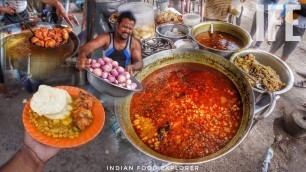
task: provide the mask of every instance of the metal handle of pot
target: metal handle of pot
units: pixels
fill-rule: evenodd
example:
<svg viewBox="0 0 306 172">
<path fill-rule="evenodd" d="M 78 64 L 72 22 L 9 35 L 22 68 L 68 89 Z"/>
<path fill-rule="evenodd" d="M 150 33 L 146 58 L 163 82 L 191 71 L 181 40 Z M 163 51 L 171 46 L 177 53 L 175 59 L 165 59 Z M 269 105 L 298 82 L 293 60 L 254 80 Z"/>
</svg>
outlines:
<svg viewBox="0 0 306 172">
<path fill-rule="evenodd" d="M 192 26 L 188 26 L 186 25 L 188 28 L 188 34 L 186 35 L 187 37 L 185 38 L 190 39 L 192 40 Z"/>
<path fill-rule="evenodd" d="M 255 105 L 261 101 L 263 99 L 264 95 L 268 95 L 270 98 L 269 104 L 263 109 L 256 112 L 255 110 L 255 114 L 258 114 L 253 117 L 257 120 L 261 120 L 267 117 L 271 114 L 275 107 L 276 103 L 276 97 L 274 93 L 272 92 L 262 92 L 255 100 Z"/>
</svg>

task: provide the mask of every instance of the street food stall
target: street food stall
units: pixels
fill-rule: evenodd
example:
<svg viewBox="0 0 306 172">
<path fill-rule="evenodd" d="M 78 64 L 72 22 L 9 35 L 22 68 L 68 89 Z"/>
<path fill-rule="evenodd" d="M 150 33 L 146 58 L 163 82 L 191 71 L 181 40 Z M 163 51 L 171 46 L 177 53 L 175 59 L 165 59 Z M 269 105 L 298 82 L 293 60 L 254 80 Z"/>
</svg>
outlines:
<svg viewBox="0 0 306 172">
<path fill-rule="evenodd" d="M 210 161 L 225 155 L 239 145 L 251 130 L 258 120 L 266 118 L 273 110 L 278 95 L 287 91 L 292 87 L 293 76 L 289 67 L 275 56 L 263 51 L 249 49 L 252 40 L 248 32 L 240 27 L 227 23 L 213 21 L 200 23 L 197 19 L 200 14 L 194 13 L 190 20 L 185 13 L 185 21 L 182 14 L 174 8 L 159 9 L 147 3 L 139 2 L 133 2 L 120 5 L 117 10 L 108 19 L 114 25 L 117 13 L 128 10 L 134 13 L 137 21 L 132 35 L 142 43 L 144 63 L 143 69 L 135 73 L 135 78 L 142 83 L 142 89 L 128 96 L 112 98 L 116 103 L 105 107 L 116 114 L 120 125 L 120 129 L 131 144 L 144 153 L 159 160 L 172 163 L 185 164 L 201 163 Z M 270 82 L 261 80 L 259 76 L 251 75 L 256 69 L 247 69 L 247 73 L 242 71 L 245 67 L 238 68 L 235 59 L 245 57 L 251 54 L 256 56 L 256 62 L 268 67 L 272 78 L 278 78 L 275 84 L 281 86 L 276 90 L 271 89 Z M 211 82 L 217 85 L 209 85 L 209 71 L 220 71 L 236 87 L 231 94 L 239 97 L 236 106 L 225 102 L 226 106 L 218 105 L 218 101 L 236 100 L 232 97 L 224 98 L 221 89 L 227 89 L 226 83 L 218 83 L 224 79 L 216 78 L 219 74 L 211 73 L 214 78 Z M 231 123 L 235 123 L 231 117 L 225 120 L 226 114 L 233 107 L 239 111 L 238 126 L 234 127 Z M 96 86 L 90 78 L 91 85 L 102 93 L 119 91 L 102 86 Z M 213 94 L 217 95 L 216 102 L 209 105 L 211 112 L 200 107 L 204 100 L 214 101 Z M 270 88 L 264 90 L 254 83 L 253 78 L 255 78 Z M 182 40 L 186 40 L 181 47 L 167 46 Z M 210 118 L 217 111 L 222 114 L 218 121 L 217 116 Z M 129 163 L 137 164 L 138 159 L 128 159 Z M 102 96 L 103 101 L 110 101 L 106 96 Z M 226 128 L 228 121 L 233 128 Z M 93 73 L 87 73 L 89 79 Z M 219 112 L 218 108 L 222 109 L 225 113 Z M 200 76 L 201 70 L 206 74 Z M 228 135 L 227 132 L 233 132 L 233 135 Z M 261 77 L 269 77 L 266 71 L 266 75 Z M 209 88 L 213 93 L 209 94 Z M 153 8 L 155 10 L 153 19 Z M 121 144 L 122 147 L 129 146 Z M 205 98 L 205 94 L 210 95 Z M 215 120 L 215 124 L 210 123 Z M 226 139 L 222 139 L 221 134 Z"/>
<path fill-rule="evenodd" d="M 75 87 L 59 87 L 51 92 L 60 92 L 64 90 L 73 98 L 73 103 L 67 99 L 64 103 L 65 112 L 51 111 L 51 119 L 46 119 L 48 126 L 40 125 L 42 119 L 36 111 L 41 99 L 33 96 L 36 104 L 28 102 L 23 113 L 23 120 L 25 128 L 35 139 L 46 145 L 65 148 L 80 146 L 94 139 L 101 130 L 116 135 L 101 140 L 115 155 L 109 156 L 114 158 L 118 156 L 128 165 L 140 165 L 144 162 L 152 162 L 148 165 L 159 167 L 171 164 L 197 164 L 215 160 L 229 153 L 237 147 L 244 140 L 258 120 L 266 118 L 274 109 L 278 96 L 290 90 L 293 84 L 293 74 L 289 67 L 275 56 L 264 51 L 249 48 L 252 40 L 248 32 L 242 28 L 232 24 L 214 21 L 200 21 L 203 16 L 202 1 L 198 1 L 187 4 L 179 3 L 182 7 L 170 6 L 178 2 L 159 1 L 155 4 L 144 2 L 136 2 L 89 0 L 85 4 L 81 42 L 86 42 L 102 33 L 106 33 L 113 30 L 116 24 L 116 18 L 122 11 L 133 11 L 137 21 L 132 34 L 141 44 L 144 61 L 143 68 L 132 76 L 118 67 L 118 63 L 106 57 L 98 51 L 92 54 L 89 63 L 91 67 L 86 69 L 87 79 L 90 85 L 88 92 Z M 77 52 L 79 45 L 78 37 L 72 32 L 68 41 L 64 45 L 54 48 L 42 48 L 27 42 L 31 32 L 26 29 L 21 29 L 20 24 L 1 29 L 5 34 L 2 50 L 6 55 L 1 59 L 4 66 L 8 62 L 25 71 L 24 62 L 31 58 L 31 73 L 33 78 L 44 79 L 56 76 L 52 71 L 58 71 L 58 66 Z M 50 129 L 63 119 L 63 132 L 59 133 L 55 130 Z M 32 23 L 33 28 L 45 27 L 50 25 L 43 23 Z M 67 113 L 74 113 L 69 120 L 63 117 Z M 75 114 L 70 107 L 75 108 L 84 107 Z M 71 123 L 77 124 L 69 129 L 64 127 Z M 136 158 L 130 158 L 127 154 L 134 154 Z M 58 93 L 60 98 L 67 93 Z M 90 123 L 84 127 L 82 121 Z M 16 47 L 23 47 L 23 49 L 16 51 Z M 77 116 L 86 112 L 87 116 Z M 30 53 L 23 53 L 30 50 Z"/>
</svg>

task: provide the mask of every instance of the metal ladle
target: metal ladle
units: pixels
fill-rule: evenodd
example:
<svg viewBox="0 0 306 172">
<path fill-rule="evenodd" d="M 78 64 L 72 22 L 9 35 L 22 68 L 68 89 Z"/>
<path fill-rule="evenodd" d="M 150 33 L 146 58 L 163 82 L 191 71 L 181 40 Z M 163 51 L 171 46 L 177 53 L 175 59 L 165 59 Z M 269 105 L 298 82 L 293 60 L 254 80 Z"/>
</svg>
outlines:
<svg viewBox="0 0 306 172">
<path fill-rule="evenodd" d="M 15 14 L 16 14 L 27 28 L 32 32 L 33 36 L 35 35 L 33 30 L 31 28 L 25 21 L 23 17 L 21 16 L 16 12 Z"/>
<path fill-rule="evenodd" d="M 213 34 L 214 30 L 213 23 L 211 23 L 210 28 L 210 33 Z"/>
<path fill-rule="evenodd" d="M 212 23 L 210 24 L 209 37 L 212 38 L 213 37 L 214 29 L 214 24 Z"/>
<path fill-rule="evenodd" d="M 253 81 L 255 82 L 255 84 L 256 88 L 260 90 L 267 91 L 267 86 L 262 82 L 256 80 L 251 76 L 245 72 L 245 71 L 238 67 L 241 72 L 242 72 L 249 78 Z"/>
</svg>

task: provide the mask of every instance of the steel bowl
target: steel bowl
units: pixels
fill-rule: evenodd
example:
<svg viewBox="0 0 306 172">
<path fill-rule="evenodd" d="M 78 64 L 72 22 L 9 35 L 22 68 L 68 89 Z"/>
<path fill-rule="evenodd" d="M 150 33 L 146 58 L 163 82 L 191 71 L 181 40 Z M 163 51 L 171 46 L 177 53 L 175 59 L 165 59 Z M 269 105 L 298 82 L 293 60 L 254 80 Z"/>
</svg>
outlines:
<svg viewBox="0 0 306 172">
<path fill-rule="evenodd" d="M 174 47 L 177 49 L 186 48 L 199 49 L 199 47 L 197 43 L 190 39 L 183 39 L 179 40 L 174 43 Z"/>
<path fill-rule="evenodd" d="M 244 29 L 238 26 L 228 23 L 226 23 L 218 21 L 206 21 L 208 22 L 203 22 L 193 27 L 190 34 L 192 38 L 200 47 L 200 49 L 204 49 L 222 56 L 228 59 L 229 59 L 232 54 L 243 50 L 249 48 L 252 43 L 252 39 L 249 33 Z M 244 45 L 241 49 L 235 50 L 221 50 L 212 48 L 204 45 L 195 39 L 196 38 L 194 37 L 203 32 L 207 32 L 210 31 L 211 26 L 213 23 L 213 30 L 215 31 L 219 31 L 223 32 L 228 33 L 235 36 L 240 39 L 243 43 Z"/>
<path fill-rule="evenodd" d="M 266 66 L 270 66 L 280 77 L 281 81 L 285 83 L 286 85 L 284 88 L 278 91 L 272 92 L 275 94 L 282 94 L 290 90 L 292 87 L 294 83 L 294 78 L 293 73 L 287 64 L 281 60 L 281 59 L 274 55 L 262 50 L 254 49 L 247 49 L 249 50 L 244 50 L 233 54 L 230 58 L 230 62 L 234 63 L 234 60 L 238 57 L 243 57 L 249 54 L 253 54 L 258 62 Z M 256 88 L 252 88 L 258 92 L 263 92 L 263 91 Z"/>
<path fill-rule="evenodd" d="M 136 83 L 137 84 L 137 88 L 135 90 L 124 88 L 114 84 L 108 82 L 100 78 L 92 73 L 86 69 L 87 71 L 87 79 L 90 84 L 90 85 L 103 94 L 107 94 L 114 97 L 126 97 L 136 92 L 138 92 L 142 90 L 143 88 L 141 83 L 136 79 L 132 76 L 131 77 L 132 82 Z"/>
<path fill-rule="evenodd" d="M 174 47 L 174 44 L 172 40 L 166 38 L 160 37 L 155 38 L 143 39 L 139 42 L 141 42 L 142 52 L 143 58 L 144 58 L 151 55 L 156 53 L 162 51 L 175 48 Z"/>
<path fill-rule="evenodd" d="M 180 39 L 185 39 L 189 35 L 190 31 L 188 26 L 181 24 L 162 24 L 158 26 L 157 25 L 156 32 L 160 38 L 161 37 L 162 37 L 170 39 L 174 42 Z M 177 28 L 179 32 L 181 32 L 185 35 L 175 37 L 167 36 L 164 34 L 168 31 L 172 31 L 175 28 Z"/>
</svg>

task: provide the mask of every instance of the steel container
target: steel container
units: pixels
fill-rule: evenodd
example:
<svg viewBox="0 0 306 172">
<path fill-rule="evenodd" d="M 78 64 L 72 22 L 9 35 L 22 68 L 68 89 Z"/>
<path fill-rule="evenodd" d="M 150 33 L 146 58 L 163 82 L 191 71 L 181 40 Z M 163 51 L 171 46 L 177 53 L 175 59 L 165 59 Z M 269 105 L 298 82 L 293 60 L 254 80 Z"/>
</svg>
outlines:
<svg viewBox="0 0 306 172">
<path fill-rule="evenodd" d="M 217 21 L 206 21 L 208 22 L 203 22 L 199 24 L 194 26 L 191 30 L 191 31 L 190 35 L 195 42 L 197 42 L 201 49 L 207 50 L 211 52 L 215 53 L 229 59 L 232 54 L 246 49 L 249 48 L 252 43 L 252 39 L 249 33 L 244 29 L 238 26 L 228 23 Z M 235 50 L 222 50 L 216 49 L 206 46 L 202 44 L 197 40 L 194 37 L 203 32 L 207 32 L 211 30 L 211 25 L 213 25 L 213 31 L 218 31 L 227 33 L 237 37 L 238 38 L 242 41 L 244 45 L 241 49 Z"/>
<path fill-rule="evenodd" d="M 288 65 L 279 58 L 276 56 L 265 51 L 256 49 L 248 49 L 233 54 L 230 58 L 230 60 L 233 64 L 235 59 L 239 57 L 243 57 L 249 54 L 253 54 L 256 58 L 257 61 L 263 65 L 268 66 L 270 66 L 279 75 L 282 82 L 286 84 L 286 86 L 282 89 L 278 91 L 272 92 L 276 95 L 285 93 L 291 89 L 294 83 L 294 77 L 293 73 Z M 252 88 L 258 92 L 263 92 L 263 91 L 256 88 Z"/>
<path fill-rule="evenodd" d="M 188 37 L 190 31 L 188 26 L 181 24 L 162 24 L 156 27 L 156 32 L 159 37 L 162 37 L 170 39 L 174 42 L 176 42 L 178 40 L 187 38 L 187 35 Z M 171 31 L 175 28 L 177 28 L 178 31 L 184 34 L 181 36 L 177 36 L 175 37 L 167 36 L 164 34 L 168 31 L 172 32 Z"/>
<path fill-rule="evenodd" d="M 101 78 L 100 78 L 87 70 L 87 79 L 88 81 L 91 85 L 92 86 L 101 93 L 103 94 L 107 94 L 114 97 L 126 97 L 136 92 L 138 92 L 142 90 L 142 84 L 136 79 L 132 76 L 130 77 L 131 81 L 137 84 L 137 88 L 134 90 L 121 87 L 118 87 L 120 86 L 108 82 Z"/>
</svg>

